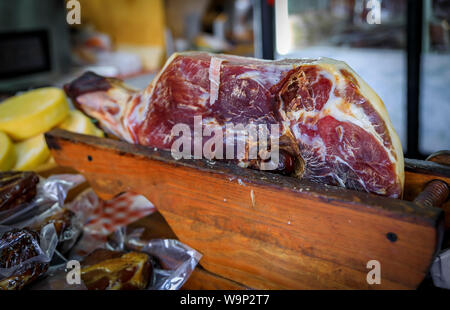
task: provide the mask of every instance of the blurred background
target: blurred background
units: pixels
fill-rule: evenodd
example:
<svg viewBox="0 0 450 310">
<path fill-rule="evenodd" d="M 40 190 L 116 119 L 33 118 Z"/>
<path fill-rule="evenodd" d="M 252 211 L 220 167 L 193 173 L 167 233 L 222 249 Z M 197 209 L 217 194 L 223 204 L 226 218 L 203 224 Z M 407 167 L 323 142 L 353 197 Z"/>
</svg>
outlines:
<svg viewBox="0 0 450 310">
<path fill-rule="evenodd" d="M 423 158 L 435 151 L 450 148 L 450 0 L 409 1 L 405 0 L 66 0 L 0 0 L 0 101 L 24 90 L 51 85 L 60 86 L 86 70 L 92 70 L 102 75 L 119 77 L 137 88 L 145 88 L 170 55 L 175 51 L 199 50 L 271 59 L 329 57 L 345 61 L 377 92 L 384 102 L 408 157 Z"/>
</svg>

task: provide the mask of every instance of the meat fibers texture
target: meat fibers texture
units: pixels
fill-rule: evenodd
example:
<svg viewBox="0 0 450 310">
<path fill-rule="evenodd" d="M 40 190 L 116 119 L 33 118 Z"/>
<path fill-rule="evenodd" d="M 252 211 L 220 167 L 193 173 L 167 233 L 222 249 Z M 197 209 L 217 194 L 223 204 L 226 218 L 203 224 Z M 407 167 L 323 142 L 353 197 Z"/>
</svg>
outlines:
<svg viewBox="0 0 450 310">
<path fill-rule="evenodd" d="M 140 91 L 129 88 L 118 80 L 87 73 L 64 87 L 66 92 L 83 112 L 99 121 L 103 129 L 129 142 L 166 150 L 170 150 L 177 137 L 171 132 L 174 125 L 182 123 L 194 129 L 194 117 L 201 117 L 202 127 L 213 125 L 222 129 L 225 137 L 228 124 L 258 125 L 279 125 L 279 135 L 280 163 L 275 171 L 308 180 L 377 194 L 396 198 L 401 197 L 404 180 L 404 165 L 402 148 L 382 101 L 372 89 L 345 63 L 328 58 L 310 59 L 290 59 L 275 61 L 200 52 L 187 52 L 172 55 L 163 68 L 145 90 Z M 261 161 L 245 157 L 236 162 L 243 167 L 260 168 Z M 247 142 L 246 153 L 250 149 Z"/>
</svg>

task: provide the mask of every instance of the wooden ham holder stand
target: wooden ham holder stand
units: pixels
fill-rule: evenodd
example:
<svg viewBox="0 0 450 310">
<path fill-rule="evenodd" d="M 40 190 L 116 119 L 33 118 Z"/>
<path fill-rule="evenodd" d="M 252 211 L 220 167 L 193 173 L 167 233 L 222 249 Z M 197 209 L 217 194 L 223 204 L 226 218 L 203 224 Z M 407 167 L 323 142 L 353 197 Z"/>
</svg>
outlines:
<svg viewBox="0 0 450 310">
<path fill-rule="evenodd" d="M 132 191 L 146 196 L 157 208 L 180 241 L 194 248 L 204 255 L 200 262 L 202 267 L 187 284 L 193 288 L 318 289 L 414 289 L 422 282 L 436 253 L 440 249 L 444 232 L 444 212 L 439 208 L 412 202 L 430 180 L 437 179 L 450 183 L 450 167 L 431 162 L 406 161 L 406 177 L 405 200 L 387 198 L 361 192 L 307 182 L 266 172 L 244 169 L 221 162 L 210 163 L 205 160 L 174 160 L 168 152 L 115 140 L 75 134 L 56 129 L 46 134 L 46 141 L 58 165 L 74 168 L 85 176 L 99 196 L 106 199 L 125 191 Z M 368 284 L 367 275 L 370 270 L 367 265 L 372 259 L 381 263 L 381 284 Z M 434 205 L 438 199 L 426 196 Z M 449 208 L 449 201 L 442 207 Z"/>
</svg>

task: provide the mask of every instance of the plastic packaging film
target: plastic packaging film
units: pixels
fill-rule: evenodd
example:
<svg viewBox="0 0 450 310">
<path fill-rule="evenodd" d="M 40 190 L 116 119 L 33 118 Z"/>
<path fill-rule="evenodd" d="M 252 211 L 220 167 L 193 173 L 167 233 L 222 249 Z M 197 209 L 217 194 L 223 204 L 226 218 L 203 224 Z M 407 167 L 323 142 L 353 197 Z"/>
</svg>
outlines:
<svg viewBox="0 0 450 310">
<path fill-rule="evenodd" d="M 79 284 L 70 284 L 67 280 L 66 276 L 70 270 L 66 268 L 68 261 L 77 260 L 82 263 L 84 258 L 97 249 L 105 249 L 124 253 L 139 252 L 148 254 L 152 272 L 146 288 L 153 290 L 170 290 L 179 289 L 188 279 L 201 257 L 200 253 L 176 240 L 165 239 L 143 240 L 141 236 L 144 229 L 140 228 L 132 230 L 126 228 L 127 225 L 137 219 L 155 212 L 154 206 L 142 196 L 132 193 L 125 193 L 109 201 L 103 201 L 90 189 L 86 190 L 70 203 L 64 203 L 69 190 L 85 181 L 81 175 L 53 175 L 46 179 L 41 178 L 37 186 L 37 194 L 31 202 L 16 207 L 10 212 L 0 213 L 0 238 L 6 234 L 0 241 L 0 254 L 5 254 L 0 261 L 0 289 L 5 287 L 37 289 L 61 289 L 74 290 L 87 289 L 83 282 Z M 70 212 L 69 220 L 65 222 L 66 218 L 60 216 Z M 16 285 L 18 279 L 25 284 Z M 25 251 L 33 254 L 24 255 Z"/>
</svg>

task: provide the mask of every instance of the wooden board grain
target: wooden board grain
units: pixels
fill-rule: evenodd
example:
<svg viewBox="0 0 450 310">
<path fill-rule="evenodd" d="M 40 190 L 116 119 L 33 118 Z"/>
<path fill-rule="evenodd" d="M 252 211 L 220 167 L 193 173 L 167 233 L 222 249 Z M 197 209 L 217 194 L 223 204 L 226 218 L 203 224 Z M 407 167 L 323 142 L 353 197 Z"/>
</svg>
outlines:
<svg viewBox="0 0 450 310">
<path fill-rule="evenodd" d="M 408 289 L 417 287 L 423 279 L 440 244 L 443 232 L 443 212 L 436 208 L 424 209 L 406 201 L 306 182 L 301 180 L 238 167 L 222 162 L 213 163 L 202 160 L 173 160 L 170 153 L 118 141 L 74 134 L 55 129 L 46 135 L 47 143 L 57 163 L 63 166 L 69 166 L 83 173 L 97 192 L 103 197 L 109 197 L 124 191 L 133 191 L 144 195 L 155 204 L 180 241 L 196 249 L 204 255 L 200 263 L 208 271 L 246 286 L 259 289 Z M 369 260 L 380 261 L 382 280 L 380 285 L 369 285 L 366 280 Z"/>
</svg>

